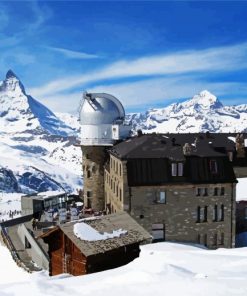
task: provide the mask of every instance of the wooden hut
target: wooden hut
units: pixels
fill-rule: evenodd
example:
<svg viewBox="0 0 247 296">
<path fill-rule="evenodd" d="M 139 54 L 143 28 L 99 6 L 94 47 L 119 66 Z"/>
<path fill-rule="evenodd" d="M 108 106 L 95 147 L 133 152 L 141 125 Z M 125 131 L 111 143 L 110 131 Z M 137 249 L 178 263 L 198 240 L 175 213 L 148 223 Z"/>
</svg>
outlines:
<svg viewBox="0 0 247 296">
<path fill-rule="evenodd" d="M 75 222 L 68 223 L 57 226 L 45 234 L 41 235 L 45 243 L 48 243 L 49 247 L 50 266 L 49 267 L 50 275 L 57 275 L 63 273 L 68 273 L 76 276 L 105 270 L 121 266 L 130 262 L 139 256 L 140 251 L 139 244 L 151 242 L 152 238 L 149 233 L 145 230 L 125 212 L 121 213 L 85 219 Z M 92 238 L 88 239 L 88 235 L 87 231 L 81 233 L 79 236 L 75 234 L 75 229 L 83 225 L 88 227 L 98 234 L 97 239 Z"/>
</svg>

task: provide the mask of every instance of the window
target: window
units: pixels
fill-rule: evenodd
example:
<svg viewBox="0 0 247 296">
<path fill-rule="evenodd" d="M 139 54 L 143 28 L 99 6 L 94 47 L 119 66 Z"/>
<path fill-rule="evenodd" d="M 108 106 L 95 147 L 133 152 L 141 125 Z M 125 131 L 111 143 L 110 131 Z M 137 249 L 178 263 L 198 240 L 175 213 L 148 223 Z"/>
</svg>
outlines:
<svg viewBox="0 0 247 296">
<path fill-rule="evenodd" d="M 87 197 L 92 197 L 92 191 L 87 191 Z"/>
<path fill-rule="evenodd" d="M 201 219 L 201 208 L 199 205 L 197 208 L 197 218 L 196 222 L 199 223 L 200 223 Z"/>
<path fill-rule="evenodd" d="M 171 166 L 171 175 L 174 176 L 183 176 L 183 163 L 181 162 L 177 163 L 172 163 Z"/>
<path fill-rule="evenodd" d="M 166 203 L 166 192 L 165 191 L 161 191 L 159 194 L 159 198 L 158 203 Z"/>
<path fill-rule="evenodd" d="M 213 245 L 216 246 L 217 246 L 217 233 L 215 233 L 213 237 Z"/>
<path fill-rule="evenodd" d="M 30 249 L 31 247 L 31 245 L 25 235 L 25 247 L 26 249 Z"/>
<path fill-rule="evenodd" d="M 221 245 L 224 245 L 224 233 L 221 233 L 220 242 Z"/>
<path fill-rule="evenodd" d="M 208 207 L 206 205 L 204 208 L 204 220 L 202 221 L 207 222 L 207 211 Z"/>
<path fill-rule="evenodd" d="M 204 234 L 204 245 L 207 246 L 207 234 Z"/>
<path fill-rule="evenodd" d="M 216 160 L 210 160 L 210 170 L 212 174 L 217 174 L 218 170 L 217 168 L 217 164 Z"/>
<path fill-rule="evenodd" d="M 228 152 L 228 156 L 230 161 L 232 162 L 233 160 L 233 152 Z"/>
<path fill-rule="evenodd" d="M 178 163 L 178 176 L 183 176 L 183 163 Z"/>
<path fill-rule="evenodd" d="M 208 188 L 196 188 L 196 196 L 208 196 Z"/>
<path fill-rule="evenodd" d="M 220 194 L 221 196 L 225 195 L 225 188 L 223 187 L 221 187 Z"/>
<path fill-rule="evenodd" d="M 165 204 L 166 202 L 166 192 L 164 191 L 159 191 L 161 192 L 156 192 L 155 204 L 156 203 L 160 203 Z"/>
<path fill-rule="evenodd" d="M 218 221 L 218 207 L 216 204 L 214 207 L 213 216 L 213 220 L 214 222 Z"/>
<path fill-rule="evenodd" d="M 89 169 L 87 172 L 87 178 L 90 178 L 91 176 L 91 171 Z"/>
<path fill-rule="evenodd" d="M 217 196 L 218 194 L 218 188 L 216 186 L 214 189 L 214 196 Z"/>
<path fill-rule="evenodd" d="M 122 166 L 120 162 L 119 167 L 119 174 L 121 177 Z"/>
<path fill-rule="evenodd" d="M 172 176 L 177 176 L 177 164 L 176 163 L 172 163 L 171 166 L 171 172 Z"/>
<path fill-rule="evenodd" d="M 94 173 L 95 175 L 96 171 L 96 167 L 94 165 L 92 168 L 92 173 Z"/>
<path fill-rule="evenodd" d="M 201 188 L 197 188 L 196 191 L 196 196 L 200 196 L 201 194 Z"/>
<path fill-rule="evenodd" d="M 122 199 L 122 189 L 120 187 L 119 192 L 120 202 Z"/>
<path fill-rule="evenodd" d="M 164 240 L 165 238 L 165 225 L 161 223 L 156 223 L 158 224 L 152 224 L 152 231 L 153 241 L 157 241 Z"/>
<path fill-rule="evenodd" d="M 224 205 L 221 205 L 220 212 L 220 218 L 219 216 L 220 220 L 220 221 L 224 221 Z"/>
</svg>

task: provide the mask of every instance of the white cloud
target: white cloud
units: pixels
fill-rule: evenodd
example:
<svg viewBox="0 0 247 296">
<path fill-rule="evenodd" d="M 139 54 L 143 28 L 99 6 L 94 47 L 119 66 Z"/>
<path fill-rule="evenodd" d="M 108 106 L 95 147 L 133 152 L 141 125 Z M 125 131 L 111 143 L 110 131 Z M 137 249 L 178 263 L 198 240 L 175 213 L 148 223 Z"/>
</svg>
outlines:
<svg viewBox="0 0 247 296">
<path fill-rule="evenodd" d="M 143 105 L 152 105 L 159 103 L 163 103 L 164 106 L 167 100 L 172 100 L 191 97 L 203 90 L 206 89 L 218 96 L 223 96 L 233 92 L 233 90 L 239 89 L 239 93 L 247 93 L 247 88 L 245 84 L 229 82 L 223 83 L 216 83 L 204 81 L 196 77 L 191 77 L 179 76 L 181 77 L 167 78 L 160 78 L 145 80 L 137 82 L 117 84 L 97 86 L 89 89 L 90 92 L 106 92 L 114 95 L 121 100 L 125 107 L 132 107 L 139 106 L 143 109 Z"/>
<path fill-rule="evenodd" d="M 187 98 L 191 97 L 203 90 L 206 89 L 213 93 L 221 99 L 221 96 L 228 95 L 237 90 L 239 95 L 247 93 L 247 87 L 245 84 L 229 82 L 225 83 L 215 83 L 203 81 L 199 77 L 195 76 L 185 77 L 187 76 L 181 76 L 179 77 L 146 79 L 142 81 L 134 82 L 127 82 L 123 83 L 106 85 L 106 84 L 99 85 L 88 89 L 91 92 L 103 92 L 110 93 L 118 98 L 123 104 L 125 108 L 130 109 L 136 107 L 139 109 L 144 110 L 151 106 L 155 106 L 155 104 L 160 104 L 164 106 L 169 102 L 177 100 L 175 99 Z M 71 94 L 60 94 L 46 97 L 47 98 L 41 101 L 55 112 L 60 112 L 77 113 L 80 100 L 82 97 L 82 92 L 75 92 Z M 234 104 L 233 100 L 230 104 Z"/>
<path fill-rule="evenodd" d="M 30 92 L 37 97 L 43 97 L 57 94 L 66 90 L 71 90 L 76 87 L 86 88 L 85 87 L 87 83 L 98 82 L 109 79 L 132 77 L 139 77 L 163 75 L 175 75 L 187 73 L 203 73 L 208 74 L 219 71 L 232 71 L 247 68 L 247 62 L 246 58 L 247 52 L 247 43 L 239 44 L 238 45 L 213 48 L 202 50 L 185 51 L 175 53 L 144 57 L 133 60 L 119 61 L 107 66 L 102 69 L 84 74 L 75 76 L 69 76 L 62 79 L 56 80 L 37 88 L 30 89 Z"/>
<path fill-rule="evenodd" d="M 99 58 L 99 56 L 94 54 L 90 54 L 82 52 L 74 51 L 62 48 L 52 47 L 46 47 L 49 49 L 58 52 L 62 54 L 68 58 L 75 59 L 92 59 Z"/>
<path fill-rule="evenodd" d="M 74 92 L 76 93 L 66 94 L 59 94 L 51 96 L 49 96 L 42 100 L 42 103 L 54 112 L 64 112 L 74 114 L 78 114 L 79 109 L 80 101 L 82 97 L 82 92 Z"/>
<path fill-rule="evenodd" d="M 52 16 L 52 12 L 50 8 L 46 5 L 42 3 L 42 4 L 37 1 L 30 1 L 28 4 L 32 12 L 32 16 L 34 20 L 34 21 L 27 23 L 25 29 L 25 34 L 32 33 L 30 34 L 36 33 L 37 35 L 37 30 L 42 29 L 43 26 L 46 21 Z"/>
</svg>

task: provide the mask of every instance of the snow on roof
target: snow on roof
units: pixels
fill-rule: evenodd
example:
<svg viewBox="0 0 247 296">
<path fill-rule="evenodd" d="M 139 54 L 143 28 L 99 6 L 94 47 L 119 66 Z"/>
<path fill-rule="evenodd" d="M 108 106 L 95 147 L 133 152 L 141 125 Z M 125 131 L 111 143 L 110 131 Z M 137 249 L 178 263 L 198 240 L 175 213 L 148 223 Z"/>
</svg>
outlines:
<svg viewBox="0 0 247 296">
<path fill-rule="evenodd" d="M 37 195 L 37 196 L 43 198 L 41 199 L 46 199 L 60 195 L 63 195 L 67 193 L 63 191 L 47 191 L 45 192 L 39 192 Z"/>
<path fill-rule="evenodd" d="M 84 219 L 79 223 L 78 221 L 59 225 L 59 227 L 65 234 L 82 252 L 86 257 L 104 252 L 110 251 L 130 244 L 151 241 L 152 238 L 150 234 L 131 217 L 125 212 L 120 212 L 118 213 L 104 216 L 100 216 L 94 217 L 98 219 Z M 82 224 L 82 226 L 74 226 L 75 224 Z M 45 237 L 50 234 L 44 234 Z M 106 239 L 109 239 L 109 241 L 105 242 Z"/>
<path fill-rule="evenodd" d="M 235 143 L 236 142 L 236 138 L 231 136 L 230 136 L 227 138 Z"/>
<path fill-rule="evenodd" d="M 74 224 L 74 230 L 73 228 L 74 233 L 79 239 L 88 241 L 92 241 L 105 240 L 111 238 L 119 237 L 122 235 L 123 235 L 127 234 L 127 230 L 117 229 L 119 230 L 113 230 L 112 233 L 108 233 L 108 232 L 101 233 L 89 225 L 83 222 L 79 223 Z"/>
<path fill-rule="evenodd" d="M 238 201 L 247 200 L 247 178 L 237 178 L 238 182 L 236 186 L 236 201 Z"/>
</svg>

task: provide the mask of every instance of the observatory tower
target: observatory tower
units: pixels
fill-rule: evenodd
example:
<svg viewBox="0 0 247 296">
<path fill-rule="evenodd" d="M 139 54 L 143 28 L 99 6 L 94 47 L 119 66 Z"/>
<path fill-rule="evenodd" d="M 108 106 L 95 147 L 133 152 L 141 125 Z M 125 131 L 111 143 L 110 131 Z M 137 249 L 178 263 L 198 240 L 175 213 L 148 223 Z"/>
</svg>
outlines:
<svg viewBox="0 0 247 296">
<path fill-rule="evenodd" d="M 101 211 L 105 209 L 104 186 L 104 166 L 107 154 L 106 151 L 107 147 L 113 146 L 116 141 L 128 137 L 130 132 L 130 126 L 124 124 L 125 112 L 122 105 L 118 99 L 111 95 L 103 93 L 84 93 L 80 108 L 81 138 L 81 144 L 83 156 L 84 193 L 84 205 L 96 211 Z"/>
</svg>

